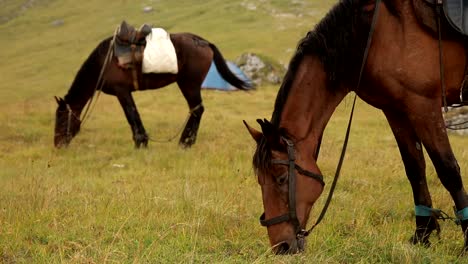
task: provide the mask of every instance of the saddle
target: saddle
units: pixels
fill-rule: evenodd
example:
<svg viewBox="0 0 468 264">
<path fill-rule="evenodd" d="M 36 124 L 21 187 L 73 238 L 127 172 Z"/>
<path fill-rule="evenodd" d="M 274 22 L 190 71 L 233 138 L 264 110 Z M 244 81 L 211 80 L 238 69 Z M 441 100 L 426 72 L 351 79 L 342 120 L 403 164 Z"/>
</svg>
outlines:
<svg viewBox="0 0 468 264">
<path fill-rule="evenodd" d="M 150 25 L 144 24 L 138 29 L 137 29 L 125 22 L 124 20 L 118 28 L 115 36 L 114 49 L 114 53 L 118 60 L 119 66 L 125 69 L 129 69 L 135 67 L 135 64 L 141 63 L 143 56 L 144 47 L 146 46 L 146 36 L 151 33 L 152 28 Z"/>
<path fill-rule="evenodd" d="M 443 8 L 445 16 L 450 25 L 458 32 L 468 38 L 468 1 L 464 0 L 443 0 Z M 468 67 L 465 66 L 465 76 L 463 81 L 461 85 L 460 100 L 463 105 L 468 105 Z M 468 44 L 465 39 L 465 49 L 466 55 L 468 58 Z"/>
<path fill-rule="evenodd" d="M 447 19 L 451 26 L 463 35 L 468 36 L 468 1 L 464 0 L 443 0 L 443 7 L 444 13 Z"/>
<path fill-rule="evenodd" d="M 124 21 L 122 21 L 115 34 L 114 39 L 114 53 L 118 61 L 119 66 L 124 69 L 131 69 L 133 84 L 135 90 L 139 90 L 139 85 L 137 69 L 137 65 L 141 64 L 143 60 L 143 54 L 146 44 L 146 36 L 150 34 L 152 30 L 152 27 L 144 23 L 138 30 Z"/>
</svg>

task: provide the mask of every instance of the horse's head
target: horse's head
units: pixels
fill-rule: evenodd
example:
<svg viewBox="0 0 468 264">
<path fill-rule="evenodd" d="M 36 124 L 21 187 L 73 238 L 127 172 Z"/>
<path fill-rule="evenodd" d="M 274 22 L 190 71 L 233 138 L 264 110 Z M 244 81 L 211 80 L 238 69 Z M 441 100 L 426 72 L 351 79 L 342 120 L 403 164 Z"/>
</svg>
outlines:
<svg viewBox="0 0 468 264">
<path fill-rule="evenodd" d="M 261 132 L 254 129 L 244 122 L 250 134 L 257 143 L 257 148 L 253 162 L 261 189 L 264 208 L 264 213 L 260 219 L 261 224 L 267 227 L 270 243 L 275 254 L 291 254 L 300 252 L 304 250 L 304 240 L 308 233 L 305 229 L 311 208 L 320 195 L 323 189 L 323 179 L 321 175 L 304 168 L 319 171 L 315 162 L 311 162 L 311 157 L 304 157 L 295 147 L 293 141 L 285 136 L 267 120 L 257 120 L 263 128 Z"/>
<path fill-rule="evenodd" d="M 56 101 L 57 101 L 58 105 L 56 112 L 56 117 L 54 139 L 54 143 L 55 147 L 59 148 L 64 146 L 68 146 L 73 137 L 79 132 L 81 123 L 78 113 L 74 112 L 70 106 L 64 99 L 55 97 Z"/>
</svg>

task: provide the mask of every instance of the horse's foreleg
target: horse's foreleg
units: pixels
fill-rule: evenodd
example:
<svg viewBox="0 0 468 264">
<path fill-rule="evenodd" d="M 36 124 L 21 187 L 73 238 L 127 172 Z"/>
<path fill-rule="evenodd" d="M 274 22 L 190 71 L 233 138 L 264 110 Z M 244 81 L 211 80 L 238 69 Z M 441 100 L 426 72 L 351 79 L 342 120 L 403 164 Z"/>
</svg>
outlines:
<svg viewBox="0 0 468 264">
<path fill-rule="evenodd" d="M 439 178 L 444 187 L 448 190 L 454 202 L 458 212 L 457 217 L 461 220 L 461 224 L 465 239 L 465 250 L 468 250 L 468 236 L 467 232 L 468 224 L 468 197 L 463 185 L 459 167 L 450 145 L 440 107 L 433 108 L 437 106 L 437 102 L 429 102 L 427 108 L 412 120 L 415 126 L 416 132 L 423 143 L 433 163 Z"/>
<path fill-rule="evenodd" d="M 133 139 L 135 143 L 135 147 L 139 148 L 140 146 L 146 147 L 148 143 L 148 137 L 142 123 L 140 116 L 138 112 L 133 98 L 130 92 L 122 92 L 117 95 L 119 101 L 125 113 L 128 122 L 131 127 L 133 135 Z"/>
<path fill-rule="evenodd" d="M 420 210 L 420 208 L 424 208 L 428 209 L 432 207 L 432 203 L 426 180 L 425 168 L 426 166 L 422 149 L 421 141 L 417 136 L 409 120 L 402 114 L 387 111 L 385 114 L 390 125 L 398 145 L 405 168 L 406 173 L 412 188 L 415 207 L 416 223 L 416 230 L 410 241 L 415 244 L 419 243 L 428 246 L 430 245 L 429 238 L 433 230 L 440 230 L 439 225 L 435 217 L 430 210 Z"/>
<path fill-rule="evenodd" d="M 186 124 L 181 136 L 179 143 L 182 147 L 187 148 L 192 146 L 196 141 L 197 134 L 202 115 L 204 111 L 204 108 L 202 103 L 200 103 L 200 104 L 190 109 L 189 117 Z"/>
</svg>

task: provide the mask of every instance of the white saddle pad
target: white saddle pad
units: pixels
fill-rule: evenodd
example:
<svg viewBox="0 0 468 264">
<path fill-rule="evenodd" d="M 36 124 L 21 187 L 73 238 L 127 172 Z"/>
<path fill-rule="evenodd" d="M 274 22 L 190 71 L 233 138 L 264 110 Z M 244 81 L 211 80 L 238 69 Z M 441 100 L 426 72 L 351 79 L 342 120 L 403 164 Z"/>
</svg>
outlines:
<svg viewBox="0 0 468 264">
<path fill-rule="evenodd" d="M 164 29 L 160 28 L 153 28 L 151 33 L 146 37 L 146 46 L 144 50 L 142 68 L 143 73 L 171 73 L 175 74 L 178 73 L 178 63 L 176 54 L 175 49 L 171 41 L 168 33 Z"/>
</svg>

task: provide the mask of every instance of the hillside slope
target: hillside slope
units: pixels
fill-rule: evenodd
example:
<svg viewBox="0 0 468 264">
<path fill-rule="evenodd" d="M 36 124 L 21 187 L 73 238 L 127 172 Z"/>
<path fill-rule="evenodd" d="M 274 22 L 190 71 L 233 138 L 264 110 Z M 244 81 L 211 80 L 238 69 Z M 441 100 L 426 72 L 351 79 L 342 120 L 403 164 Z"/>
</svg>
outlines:
<svg viewBox="0 0 468 264">
<path fill-rule="evenodd" d="M 255 52 L 264 54 L 286 64 L 300 37 L 315 24 L 331 5 L 332 0 L 311 2 L 303 1 L 294 1 L 290 4 L 286 4 L 282 1 L 209 0 L 205 1 L 173 1 L 169 0 L 159 1 L 94 0 L 77 2 L 72 0 L 3 0 L 0 15 L 0 45 L 2 49 L 0 54 L 2 79 L 0 86 L 0 103 L 14 102 L 21 99 L 63 94 L 83 61 L 101 39 L 112 34 L 121 21 L 125 20 L 137 26 L 145 23 L 164 28 L 171 32 L 193 32 L 209 40 L 217 45 L 226 57 L 232 59 L 244 52 Z M 145 6 L 152 6 L 154 11 L 147 13 L 142 11 Z"/>
</svg>

